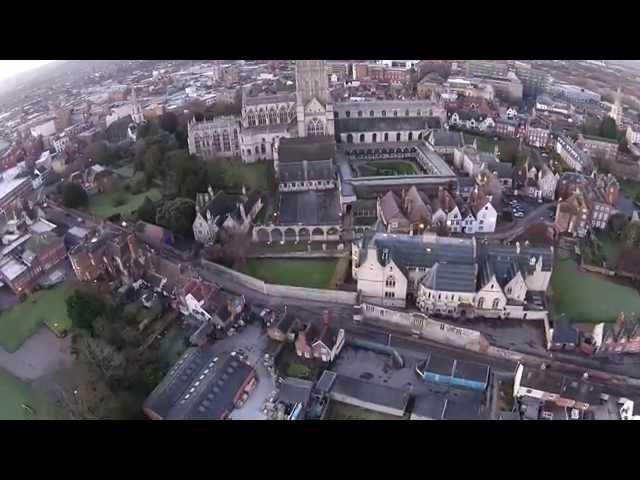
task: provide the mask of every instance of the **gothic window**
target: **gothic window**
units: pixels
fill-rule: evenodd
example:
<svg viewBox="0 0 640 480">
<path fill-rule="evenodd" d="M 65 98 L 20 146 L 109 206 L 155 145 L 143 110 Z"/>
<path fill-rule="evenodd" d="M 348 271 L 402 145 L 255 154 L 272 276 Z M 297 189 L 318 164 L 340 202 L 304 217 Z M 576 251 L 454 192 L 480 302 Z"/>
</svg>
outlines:
<svg viewBox="0 0 640 480">
<path fill-rule="evenodd" d="M 358 112 L 358 117 L 362 117 L 363 115 L 363 113 L 360 109 Z"/>
<path fill-rule="evenodd" d="M 350 111 L 347 110 L 345 113 L 345 115 L 348 119 L 350 116 Z"/>
<path fill-rule="evenodd" d="M 386 110 L 382 110 L 381 115 L 383 116 L 381 117 L 386 117 Z"/>
<path fill-rule="evenodd" d="M 377 135 L 378 134 L 374 133 L 372 135 L 372 142 L 374 142 L 374 144 L 377 140 Z"/>
<path fill-rule="evenodd" d="M 337 119 L 339 118 L 339 112 L 335 111 L 334 114 L 334 118 Z"/>
<path fill-rule="evenodd" d="M 397 117 L 398 116 L 398 112 L 399 111 L 395 110 L 393 112 L 394 117 Z"/>
<path fill-rule="evenodd" d="M 418 140 L 421 140 L 422 138 L 422 133 L 421 131 L 418 135 Z"/>
<path fill-rule="evenodd" d="M 407 109 L 405 112 L 405 116 L 409 116 L 410 115 L 410 111 Z"/>
<path fill-rule="evenodd" d="M 364 134 L 360 134 L 360 143 L 364 143 L 365 141 L 365 136 Z"/>
<path fill-rule="evenodd" d="M 287 115 L 287 111 L 285 107 L 283 105 L 280 109 L 279 114 L 279 122 L 282 123 L 287 123 L 288 120 Z"/>
<path fill-rule="evenodd" d="M 248 125 L 249 127 L 253 127 L 256 126 L 256 119 L 255 114 L 253 110 L 251 110 L 248 112 L 247 119 Z"/>
<path fill-rule="evenodd" d="M 353 143 L 353 136 L 352 134 L 348 134 L 347 137 L 347 143 Z"/>
<path fill-rule="evenodd" d="M 307 128 L 307 135 L 310 136 L 319 136 L 324 135 L 324 126 L 320 120 L 316 118 L 314 118 L 308 123 Z"/>
<path fill-rule="evenodd" d="M 224 130 L 223 133 L 223 143 L 224 151 L 226 151 L 226 152 L 231 150 L 230 139 L 229 133 L 228 130 Z"/>
<path fill-rule="evenodd" d="M 479 297 L 478 304 L 478 308 L 481 309 L 483 308 L 484 303 L 484 299 L 482 296 L 480 299 Z"/>
<path fill-rule="evenodd" d="M 259 153 L 259 147 L 257 146 L 255 146 L 255 154 L 258 155 Z"/>
<path fill-rule="evenodd" d="M 234 145 L 234 149 L 238 149 L 239 147 L 239 137 L 238 130 L 236 129 L 234 129 L 233 134 Z"/>
<path fill-rule="evenodd" d="M 218 132 L 214 132 L 212 135 L 214 149 L 219 152 L 221 149 L 220 136 Z"/>
<path fill-rule="evenodd" d="M 269 124 L 276 124 L 277 122 L 277 112 L 275 108 L 271 108 L 269 111 Z"/>
<path fill-rule="evenodd" d="M 396 141 L 399 142 L 401 141 L 401 134 L 399 131 L 396 135 Z"/>
<path fill-rule="evenodd" d="M 370 117 L 374 117 L 374 112 L 372 109 L 370 112 Z"/>
<path fill-rule="evenodd" d="M 289 121 L 293 120 L 296 116 L 296 112 L 294 107 L 292 106 L 289 110 L 288 114 L 289 116 Z"/>
<path fill-rule="evenodd" d="M 413 132 L 409 132 L 408 135 L 408 140 L 411 141 L 413 140 Z"/>
<path fill-rule="evenodd" d="M 385 132 L 384 135 L 384 141 L 387 142 L 388 142 L 389 138 L 389 136 L 388 132 Z"/>
<path fill-rule="evenodd" d="M 260 147 L 261 147 L 261 152 L 263 155 L 266 154 L 266 144 L 264 143 L 262 143 Z"/>
<path fill-rule="evenodd" d="M 260 109 L 258 112 L 258 125 L 266 125 L 266 115 L 263 109 Z"/>
<path fill-rule="evenodd" d="M 499 307 L 499 299 L 497 298 L 495 299 L 494 300 L 492 306 L 493 309 L 498 309 Z"/>
<path fill-rule="evenodd" d="M 421 111 L 419 108 L 417 111 L 417 116 L 421 116 Z"/>
</svg>

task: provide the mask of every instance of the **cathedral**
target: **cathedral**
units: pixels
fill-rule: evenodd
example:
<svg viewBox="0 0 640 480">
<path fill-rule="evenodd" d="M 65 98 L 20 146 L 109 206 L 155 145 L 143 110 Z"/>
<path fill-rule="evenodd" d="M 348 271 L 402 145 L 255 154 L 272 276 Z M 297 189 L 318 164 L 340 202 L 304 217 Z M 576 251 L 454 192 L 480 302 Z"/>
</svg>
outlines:
<svg viewBox="0 0 640 480">
<path fill-rule="evenodd" d="M 279 143 L 282 138 L 289 138 L 313 136 L 334 136 L 334 111 L 329 89 L 325 60 L 298 60 L 296 64 L 296 92 L 281 92 L 276 94 L 251 96 L 243 88 L 241 118 L 226 117 L 224 122 L 217 121 L 189 122 L 189 152 L 208 158 L 216 156 L 222 157 L 232 155 L 240 156 L 244 164 L 267 160 L 277 160 Z M 234 148 L 232 140 L 230 148 L 225 148 L 225 143 L 215 139 L 222 139 L 231 132 L 240 132 L 239 145 Z"/>
</svg>

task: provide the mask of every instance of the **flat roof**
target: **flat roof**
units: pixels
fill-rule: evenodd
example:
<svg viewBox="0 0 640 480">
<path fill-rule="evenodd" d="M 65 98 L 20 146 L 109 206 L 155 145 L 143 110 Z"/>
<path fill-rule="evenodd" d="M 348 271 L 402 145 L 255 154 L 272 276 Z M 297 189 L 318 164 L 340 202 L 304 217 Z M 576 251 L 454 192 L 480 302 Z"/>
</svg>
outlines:
<svg viewBox="0 0 640 480">
<path fill-rule="evenodd" d="M 0 181 L 0 200 L 11 194 L 15 190 L 20 187 L 27 182 L 31 182 L 30 178 L 25 177 L 23 178 L 18 178 L 8 179 Z"/>
<path fill-rule="evenodd" d="M 0 264 L 0 271 L 4 277 L 5 277 L 9 280 L 13 280 L 23 273 L 28 267 L 23 263 L 9 256 L 4 262 Z"/>
</svg>

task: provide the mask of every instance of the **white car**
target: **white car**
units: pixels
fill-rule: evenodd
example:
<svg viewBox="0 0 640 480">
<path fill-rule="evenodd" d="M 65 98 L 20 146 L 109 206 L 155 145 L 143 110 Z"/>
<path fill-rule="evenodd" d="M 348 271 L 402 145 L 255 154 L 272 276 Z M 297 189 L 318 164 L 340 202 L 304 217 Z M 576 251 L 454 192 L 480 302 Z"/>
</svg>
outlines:
<svg viewBox="0 0 640 480">
<path fill-rule="evenodd" d="M 514 217 L 520 218 L 524 217 L 524 213 L 520 212 L 513 213 Z"/>
</svg>

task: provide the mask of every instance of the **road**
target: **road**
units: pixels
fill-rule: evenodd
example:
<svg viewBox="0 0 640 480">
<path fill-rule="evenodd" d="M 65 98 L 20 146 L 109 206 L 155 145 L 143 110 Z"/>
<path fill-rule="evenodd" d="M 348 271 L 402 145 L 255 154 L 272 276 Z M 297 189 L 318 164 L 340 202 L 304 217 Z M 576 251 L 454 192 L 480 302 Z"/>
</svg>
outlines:
<svg viewBox="0 0 640 480">
<path fill-rule="evenodd" d="M 536 223 L 553 224 L 545 213 L 551 208 L 555 208 L 556 202 L 552 202 L 550 203 L 545 203 L 530 211 L 524 217 L 505 229 L 501 229 L 497 227 L 495 232 L 485 234 L 483 237 L 489 240 L 495 240 L 512 239 L 522 234 L 526 228 Z"/>
</svg>

